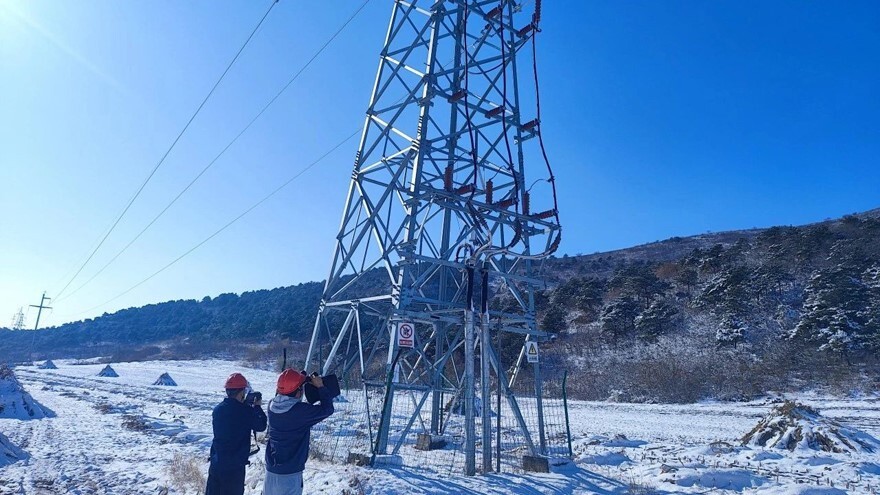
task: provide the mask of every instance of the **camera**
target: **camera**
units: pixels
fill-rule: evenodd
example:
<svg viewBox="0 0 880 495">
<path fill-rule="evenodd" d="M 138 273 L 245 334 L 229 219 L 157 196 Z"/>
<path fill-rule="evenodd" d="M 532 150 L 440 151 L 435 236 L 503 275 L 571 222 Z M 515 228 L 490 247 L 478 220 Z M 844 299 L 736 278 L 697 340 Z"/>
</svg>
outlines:
<svg viewBox="0 0 880 495">
<path fill-rule="evenodd" d="M 257 391 L 247 393 L 245 398 L 244 403 L 249 406 L 254 406 L 256 400 L 262 400 L 262 393 Z"/>
<path fill-rule="evenodd" d="M 330 374 L 322 377 L 323 383 L 331 398 L 339 396 L 341 392 L 338 377 L 334 374 Z M 310 405 L 320 400 L 318 389 L 308 381 L 303 384 L 303 390 L 306 400 Z M 318 373 L 313 373 L 312 376 L 318 376 Z"/>
</svg>

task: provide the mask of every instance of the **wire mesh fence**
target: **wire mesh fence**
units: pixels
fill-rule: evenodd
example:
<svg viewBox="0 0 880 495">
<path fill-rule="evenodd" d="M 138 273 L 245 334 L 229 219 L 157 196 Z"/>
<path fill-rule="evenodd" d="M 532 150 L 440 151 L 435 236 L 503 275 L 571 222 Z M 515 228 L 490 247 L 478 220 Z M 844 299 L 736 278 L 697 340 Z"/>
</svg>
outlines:
<svg viewBox="0 0 880 495">
<path fill-rule="evenodd" d="M 412 389 L 394 388 L 393 396 L 387 397 L 384 384 L 376 384 L 349 388 L 343 383 L 343 392 L 335 403 L 336 413 L 312 429 L 311 456 L 325 461 L 382 467 L 393 466 L 441 474 L 462 474 L 465 470 L 466 455 L 465 440 L 465 401 L 461 390 L 438 391 L 429 389 Z M 570 456 L 570 442 L 564 401 L 565 385 L 563 376 L 546 379 L 539 400 L 534 387 L 524 384 L 517 387 L 516 395 L 501 393 L 494 379 L 491 388 L 491 394 L 485 398 L 476 393 L 474 400 L 476 442 L 475 461 L 478 472 L 520 473 L 530 468 L 526 457 L 545 460 L 544 464 Z M 385 417 L 389 423 L 387 442 L 377 437 L 386 397 L 390 399 L 390 406 Z M 483 442 L 483 420 L 480 414 L 484 400 L 488 401 L 489 442 Z"/>
</svg>

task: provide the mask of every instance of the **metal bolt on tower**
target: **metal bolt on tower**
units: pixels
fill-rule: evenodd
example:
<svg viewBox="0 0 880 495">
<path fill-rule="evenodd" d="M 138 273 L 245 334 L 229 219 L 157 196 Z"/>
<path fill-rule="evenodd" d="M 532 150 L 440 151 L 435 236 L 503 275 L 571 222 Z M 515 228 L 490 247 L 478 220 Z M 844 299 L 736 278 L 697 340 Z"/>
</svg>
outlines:
<svg viewBox="0 0 880 495">
<path fill-rule="evenodd" d="M 534 14 L 523 12 L 520 4 L 510 1 L 449 0 L 395 1 L 393 7 L 357 153 L 331 265 L 305 363 L 307 368 L 336 373 L 347 383 L 361 389 L 370 441 L 367 456 L 397 455 L 416 431 L 442 438 L 454 403 L 464 405 L 464 474 L 475 475 L 478 422 L 483 473 L 492 470 L 492 427 L 490 401 L 493 383 L 531 456 L 545 455 L 540 367 L 532 364 L 539 427 L 528 426 L 523 417 L 514 383 L 524 364 L 523 353 L 507 358 L 492 344 L 499 332 L 515 336 L 523 344 L 549 337 L 536 326 L 533 289 L 542 282 L 533 277 L 533 263 L 555 251 L 561 237 L 553 183 L 541 142 L 534 43 L 540 17 L 540 0 L 536 1 Z M 496 312 L 486 304 L 491 289 L 515 302 Z M 537 163 L 535 178 L 526 181 L 526 161 Z M 400 323 L 414 329 L 411 337 L 396 334 Z M 518 60 L 526 60 L 527 77 L 519 78 Z M 395 403 L 406 404 L 406 415 L 395 414 Z M 482 407 L 475 407 L 478 384 Z"/>
</svg>

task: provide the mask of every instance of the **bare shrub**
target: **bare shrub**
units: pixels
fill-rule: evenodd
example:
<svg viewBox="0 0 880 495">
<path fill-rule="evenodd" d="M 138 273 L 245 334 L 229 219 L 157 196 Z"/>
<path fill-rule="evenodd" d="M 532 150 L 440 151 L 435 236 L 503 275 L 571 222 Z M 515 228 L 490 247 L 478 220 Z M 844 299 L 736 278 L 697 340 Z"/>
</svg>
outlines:
<svg viewBox="0 0 880 495">
<path fill-rule="evenodd" d="M 48 491 L 50 493 L 57 493 L 55 485 L 56 479 L 50 478 L 36 477 L 38 478 L 33 479 L 32 482 L 33 487 L 39 489 Z"/>
<path fill-rule="evenodd" d="M 168 476 L 173 487 L 183 493 L 192 493 L 198 495 L 203 494 L 206 483 L 206 478 L 202 471 L 201 463 L 195 457 L 187 457 L 180 453 L 176 453 L 171 462 L 168 469 Z"/>
<path fill-rule="evenodd" d="M 307 344 L 302 342 L 286 342 L 281 341 L 263 345 L 248 346 L 242 353 L 242 363 L 250 367 L 275 371 L 282 371 L 283 365 L 283 350 L 286 346 L 288 352 L 287 357 L 287 367 L 291 367 L 296 363 L 301 362 L 307 350 Z"/>
<path fill-rule="evenodd" d="M 312 442 L 309 449 L 309 458 L 312 459 L 322 461 L 326 461 L 330 459 L 330 457 L 324 450 L 324 444 L 316 442 Z"/>
<path fill-rule="evenodd" d="M 99 403 L 94 406 L 96 410 L 102 414 L 107 414 L 111 412 L 113 408 L 109 403 L 104 402 L 100 403 Z"/>
<path fill-rule="evenodd" d="M 127 429 L 135 431 L 145 432 L 151 430 L 152 428 L 143 418 L 142 416 L 134 415 L 128 414 L 130 415 L 124 415 L 122 419 L 122 426 Z"/>
<path fill-rule="evenodd" d="M 631 481 L 627 484 L 627 489 L 626 494 L 631 495 L 652 495 L 657 494 L 660 492 L 656 489 L 657 488 L 643 482 Z"/>
<path fill-rule="evenodd" d="M 348 488 L 343 489 L 341 493 L 343 495 L 365 495 L 366 492 L 363 483 L 358 475 L 354 474 L 349 478 L 348 484 Z"/>
<path fill-rule="evenodd" d="M 624 493 L 627 495 L 653 495 L 661 493 L 654 485 L 640 477 L 638 478 L 632 475 L 628 475 L 626 481 L 626 490 Z"/>
<path fill-rule="evenodd" d="M 745 345 L 738 349 L 718 349 L 712 342 L 694 335 L 674 336 L 662 336 L 654 343 L 630 342 L 628 346 L 617 346 L 589 340 L 586 336 L 572 335 L 548 362 L 548 374 L 552 363 L 577 363 L 576 371 L 569 376 L 568 391 L 570 397 L 591 400 L 613 400 L 625 402 L 646 402 L 689 403 L 710 397 L 726 400 L 742 400 L 755 397 L 783 383 L 779 378 L 784 372 L 768 370 L 769 362 L 758 359 Z"/>
<path fill-rule="evenodd" d="M 131 347 L 125 347 L 115 350 L 112 355 L 101 359 L 100 362 L 105 363 L 132 362 L 137 362 L 151 360 L 159 358 L 163 351 L 159 346 L 152 345 L 133 348 Z"/>
</svg>

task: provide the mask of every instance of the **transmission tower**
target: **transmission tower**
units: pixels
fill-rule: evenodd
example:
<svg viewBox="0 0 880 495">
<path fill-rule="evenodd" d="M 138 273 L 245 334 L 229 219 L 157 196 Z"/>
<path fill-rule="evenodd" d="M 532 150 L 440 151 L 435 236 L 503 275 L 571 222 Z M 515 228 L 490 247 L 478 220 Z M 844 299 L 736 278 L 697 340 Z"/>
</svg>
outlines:
<svg viewBox="0 0 880 495">
<path fill-rule="evenodd" d="M 12 330 L 23 330 L 25 323 L 25 318 L 22 306 L 18 311 L 13 315 L 11 326 Z"/>
<path fill-rule="evenodd" d="M 526 181 L 526 161 L 545 169 L 537 95 L 537 72 L 532 61 L 540 13 L 540 0 L 534 13 L 525 13 L 515 1 L 441 0 L 394 2 L 360 141 L 330 269 L 306 359 L 306 368 L 336 373 L 346 381 L 362 387 L 370 442 L 365 453 L 374 462 L 378 456 L 397 454 L 418 430 L 422 448 L 429 448 L 433 438 L 443 437 L 452 403 L 464 405 L 464 474 L 475 475 L 478 425 L 483 473 L 492 470 L 492 387 L 515 422 L 529 456 L 545 455 L 540 366 L 523 360 L 525 348 L 550 337 L 536 327 L 533 288 L 544 283 L 534 276 L 534 263 L 555 251 L 561 238 L 552 174 L 543 172 Z M 515 386 L 516 377 L 525 367 L 533 373 L 533 392 L 537 402 L 537 429 L 524 420 Z M 493 343 L 501 337 L 519 339 L 520 354 L 506 357 Z M 489 296 L 503 294 L 511 304 L 489 310 Z M 528 59 L 527 77 L 519 78 L 518 60 Z M 394 412 L 399 401 L 406 401 L 405 418 Z"/>
</svg>

